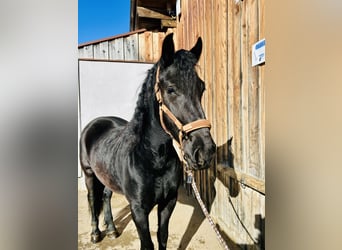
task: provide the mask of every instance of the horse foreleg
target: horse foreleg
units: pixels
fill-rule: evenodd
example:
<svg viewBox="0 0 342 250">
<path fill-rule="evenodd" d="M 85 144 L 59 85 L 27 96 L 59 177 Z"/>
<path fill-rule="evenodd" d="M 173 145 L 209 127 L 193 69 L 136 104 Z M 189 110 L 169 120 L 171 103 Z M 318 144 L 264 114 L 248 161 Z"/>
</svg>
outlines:
<svg viewBox="0 0 342 250">
<path fill-rule="evenodd" d="M 149 229 L 149 226 L 148 215 L 150 211 L 146 211 L 140 204 L 134 204 L 136 205 L 131 204 L 131 209 L 132 217 L 137 229 L 141 243 L 141 250 L 149 250 L 154 249 L 154 246 L 151 237 Z"/>
<path fill-rule="evenodd" d="M 158 232 L 157 234 L 158 238 L 159 250 L 163 250 L 166 249 L 167 242 L 168 238 L 168 232 L 169 220 L 172 213 L 175 207 L 177 199 L 177 197 L 175 197 L 170 200 L 164 203 L 158 205 Z"/>
<path fill-rule="evenodd" d="M 104 213 L 104 221 L 107 228 L 106 229 L 106 235 L 111 238 L 115 238 L 119 236 L 119 234 L 114 224 L 112 215 L 111 204 L 112 191 L 110 189 L 106 188 L 105 187 L 103 194 L 103 199 L 104 205 L 103 203 Z"/>
</svg>

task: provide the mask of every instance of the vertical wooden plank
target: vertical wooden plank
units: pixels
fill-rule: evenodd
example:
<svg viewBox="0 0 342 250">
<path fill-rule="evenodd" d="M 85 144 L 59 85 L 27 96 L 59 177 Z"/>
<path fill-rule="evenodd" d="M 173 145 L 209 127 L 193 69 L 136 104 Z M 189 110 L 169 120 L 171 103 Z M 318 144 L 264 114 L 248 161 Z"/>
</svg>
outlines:
<svg viewBox="0 0 342 250">
<path fill-rule="evenodd" d="M 178 48 L 184 48 L 184 40 L 185 24 L 185 20 L 187 12 L 188 12 L 187 7 L 187 2 L 189 1 L 181 1 L 181 7 L 182 11 L 181 16 L 179 22 L 179 26 L 177 26 L 178 42 Z"/>
<path fill-rule="evenodd" d="M 152 46 L 152 58 L 153 62 L 157 62 L 160 58 L 161 54 L 162 46 L 163 41 L 166 35 L 165 33 L 161 32 L 152 32 L 151 35 L 151 39 L 150 39 Z"/>
<path fill-rule="evenodd" d="M 203 1 L 199 0 L 197 0 L 196 8 L 197 10 L 196 14 L 197 16 L 196 23 L 197 28 L 196 33 L 194 37 L 194 43 L 196 42 L 199 37 L 201 37 L 203 42 L 204 25 L 204 21 L 203 16 L 204 18 L 204 12 L 203 5 L 204 5 Z M 204 77 L 205 71 L 204 73 L 205 65 L 204 54 L 203 52 L 204 50 L 202 46 L 202 52 L 198 65 L 197 71 L 201 79 L 204 79 Z"/>
<path fill-rule="evenodd" d="M 108 50 L 108 41 L 106 41 L 94 45 L 94 59 L 109 59 Z"/>
<path fill-rule="evenodd" d="M 109 41 L 109 59 L 114 60 L 124 60 L 124 51 L 123 42 L 123 38 L 118 38 L 111 41 Z"/>
<path fill-rule="evenodd" d="M 160 50 L 159 50 L 160 52 L 160 56 L 161 54 L 161 53 L 163 41 L 165 37 L 166 36 L 164 32 L 158 32 L 158 44 L 159 42 L 158 46 Z"/>
<path fill-rule="evenodd" d="M 152 59 L 153 57 L 153 62 L 157 62 L 159 59 L 161 55 L 161 47 L 159 45 L 159 36 L 158 32 L 152 32 L 152 40 L 153 54 Z"/>
<path fill-rule="evenodd" d="M 248 107 L 249 115 L 249 132 L 248 134 L 250 142 L 249 161 L 249 166 L 248 173 L 256 177 L 260 177 L 260 144 L 259 146 L 260 138 L 259 109 L 260 109 L 259 97 L 259 91 L 260 91 L 258 66 L 253 67 L 251 66 L 252 56 L 251 49 L 253 44 L 258 41 L 259 37 L 258 30 L 258 2 L 259 1 L 255 0 L 250 1 L 248 25 L 249 29 L 248 44 L 249 51 L 248 55 L 249 69 L 248 67 L 249 87 Z"/>
<path fill-rule="evenodd" d="M 139 44 L 138 33 L 137 33 L 135 34 L 134 34 L 130 36 L 132 41 L 131 43 L 132 51 L 133 52 L 132 55 L 133 59 L 131 60 L 134 60 L 138 61 L 139 59 Z"/>
<path fill-rule="evenodd" d="M 181 27 L 180 25 L 181 30 L 179 32 L 179 48 L 185 48 L 185 38 L 186 26 L 186 22 L 188 10 L 187 5 L 188 7 L 188 1 L 181 1 L 182 8 L 182 12 L 180 21 Z"/>
<path fill-rule="evenodd" d="M 242 142 L 243 141 L 242 134 L 242 123 L 241 119 L 242 117 L 241 94 L 242 81 L 241 76 L 241 70 L 242 72 L 241 63 L 242 63 L 241 56 L 241 5 L 234 2 L 231 10 L 233 17 L 233 35 L 231 43 L 232 43 L 233 51 L 231 55 L 233 76 L 233 118 L 232 116 L 233 124 L 233 137 L 232 146 L 234 153 L 234 164 L 235 168 L 240 169 L 243 164 L 242 157 L 243 153 Z"/>
<path fill-rule="evenodd" d="M 153 57 L 152 36 L 152 32 L 150 31 L 145 31 L 145 32 L 138 34 L 139 53 L 139 61 L 146 62 L 153 62 Z"/>
<path fill-rule="evenodd" d="M 178 27 L 174 28 L 173 29 L 174 34 L 176 34 L 176 40 L 177 38 L 176 44 L 177 42 L 177 49 L 181 48 L 180 47 L 180 39 L 179 35 L 180 36 L 179 34 L 181 29 L 181 19 L 182 21 L 181 15 L 179 16 L 177 16 L 176 23 L 177 21 L 177 26 Z M 181 6 L 182 12 L 183 10 Z M 181 4 L 182 6 L 182 3 Z"/>
<path fill-rule="evenodd" d="M 83 46 L 83 47 L 79 49 L 79 58 L 85 58 L 90 59 L 94 58 L 93 45 L 86 45 L 88 46 Z"/>
<path fill-rule="evenodd" d="M 234 135 L 234 126 L 235 122 L 234 117 L 234 65 L 236 62 L 232 59 L 235 59 L 234 54 L 234 24 L 233 26 L 234 20 L 234 5 L 233 1 L 228 1 L 227 21 L 227 38 L 228 42 L 227 47 L 228 51 L 227 56 L 227 83 L 228 87 L 227 92 L 227 114 L 228 118 L 227 122 L 228 138 Z M 229 159 L 228 160 L 229 163 Z"/>
<path fill-rule="evenodd" d="M 187 46 L 188 32 L 189 27 L 188 24 L 188 18 L 190 10 L 189 3 L 189 1 L 184 1 L 187 3 L 185 3 L 187 11 L 184 16 L 184 21 L 183 19 L 184 25 L 183 34 L 182 39 L 183 37 L 182 44 L 183 48 L 187 48 L 188 44 Z"/>
<path fill-rule="evenodd" d="M 198 35 L 199 23 L 198 16 L 199 18 L 199 13 L 198 4 L 197 0 L 190 1 L 191 3 L 191 13 L 190 11 L 191 17 L 190 15 L 189 20 L 191 23 L 189 27 L 193 28 L 192 29 L 192 30 L 189 34 L 189 41 L 190 43 L 188 49 L 191 49 L 194 45 L 197 40 Z"/>
<path fill-rule="evenodd" d="M 260 39 L 265 38 L 265 0 L 258 0 L 258 6 L 259 6 L 258 10 L 258 14 L 259 20 L 258 19 L 259 36 Z"/>
<path fill-rule="evenodd" d="M 145 57 L 147 62 L 153 62 L 153 55 L 152 32 L 148 31 L 147 31 L 143 34 L 145 34 Z"/>
<path fill-rule="evenodd" d="M 181 48 L 183 45 L 183 39 L 184 23 L 184 19 L 183 15 L 180 19 L 178 24 L 177 25 L 177 34 L 178 44 L 178 48 Z M 181 3 L 182 7 L 184 5 L 185 7 L 185 4 L 183 0 Z"/>
<path fill-rule="evenodd" d="M 246 172 L 247 166 L 249 161 L 248 159 L 249 153 L 248 126 L 249 128 L 248 109 L 248 69 L 249 65 L 248 56 L 249 49 L 248 46 L 248 32 L 247 21 L 249 10 L 248 5 L 248 1 L 244 1 L 240 3 L 241 5 L 241 74 L 242 80 L 241 85 L 242 83 L 241 90 L 241 120 L 242 124 L 241 128 L 242 146 L 242 164 L 240 169 L 237 169 L 242 172 Z"/>
<path fill-rule="evenodd" d="M 203 25 L 203 37 L 202 35 L 203 43 L 203 48 L 202 53 L 204 73 L 203 79 L 206 85 L 206 90 L 204 93 L 202 101 L 207 117 L 212 122 L 212 113 L 210 109 L 211 107 L 210 103 L 211 99 L 211 93 L 212 77 L 211 62 L 212 58 L 211 47 L 211 40 L 212 36 L 211 31 L 212 20 L 211 9 L 211 4 L 212 6 L 211 0 L 207 1 L 204 1 L 202 7 L 203 11 L 202 15 L 204 20 L 206 20 Z"/>
<path fill-rule="evenodd" d="M 126 61 L 137 61 L 138 59 L 138 34 L 133 34 L 124 38 L 123 37 L 124 48 L 124 52 L 125 56 L 124 57 Z"/>
<path fill-rule="evenodd" d="M 187 11 L 185 15 L 184 16 L 184 22 L 183 39 L 183 48 L 185 49 L 189 48 L 189 40 L 190 26 L 191 28 L 189 21 L 191 13 L 191 1 L 186 1 L 187 9 Z"/>
<path fill-rule="evenodd" d="M 228 122 L 227 111 L 227 48 L 227 2 L 223 0 L 215 0 L 216 4 L 215 27 L 216 38 L 215 45 L 215 61 L 217 62 L 215 65 L 215 80 L 216 86 L 215 95 L 216 109 L 218 116 L 217 115 L 216 127 L 218 134 L 217 138 L 218 148 L 218 163 L 224 163 L 227 161 L 228 151 L 228 130 L 227 126 Z"/>
<path fill-rule="evenodd" d="M 146 37 L 145 33 L 141 33 L 139 34 L 138 35 L 138 45 L 139 43 L 138 52 L 138 60 L 142 62 L 145 62 L 146 60 L 146 56 L 148 49 L 144 47 L 146 46 L 145 43 L 145 35 Z"/>
<path fill-rule="evenodd" d="M 191 3 L 191 10 L 189 18 L 189 27 L 192 27 L 191 31 L 189 34 L 189 41 L 190 43 L 188 49 L 191 49 L 193 46 L 195 44 L 198 32 L 198 11 L 197 0 L 190 1 Z"/>
</svg>

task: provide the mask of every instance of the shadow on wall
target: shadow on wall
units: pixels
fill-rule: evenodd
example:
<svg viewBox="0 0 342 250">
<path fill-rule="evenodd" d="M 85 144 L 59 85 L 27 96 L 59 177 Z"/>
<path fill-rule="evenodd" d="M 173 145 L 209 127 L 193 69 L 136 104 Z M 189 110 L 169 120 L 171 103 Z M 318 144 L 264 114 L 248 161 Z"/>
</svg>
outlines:
<svg viewBox="0 0 342 250">
<path fill-rule="evenodd" d="M 208 189 L 211 193 L 206 195 L 206 199 L 204 202 L 206 203 L 208 211 L 210 212 L 212 207 L 213 201 L 215 200 L 216 192 L 214 185 L 216 179 L 220 180 L 229 190 L 229 196 L 227 197 L 235 212 L 237 217 L 238 215 L 230 199 L 232 197 L 237 197 L 240 192 L 240 184 L 238 183 L 234 169 L 234 156 L 232 152 L 232 144 L 233 136 L 223 145 L 217 148 L 217 155 L 218 153 L 217 161 L 221 163 L 225 163 L 226 166 L 233 169 L 233 173 L 227 182 L 222 175 L 216 176 L 216 165 L 212 166 L 213 170 L 202 170 L 206 172 L 206 182 Z M 180 195 L 178 199 L 179 202 L 194 207 L 193 213 L 190 220 L 187 228 L 182 238 L 178 248 L 179 250 L 183 250 L 187 249 L 191 239 L 195 234 L 204 220 L 206 219 L 198 203 L 193 203 L 193 199 L 189 199 L 189 197 L 185 195 Z M 225 240 L 229 248 L 233 250 L 236 249 L 252 250 L 257 249 L 265 249 L 265 240 L 264 236 L 265 228 L 265 219 L 258 213 L 255 217 L 254 227 L 260 232 L 256 240 L 252 238 L 243 224 L 243 223 L 239 217 L 238 218 L 241 224 L 246 230 L 252 240 L 253 240 L 254 244 L 250 245 L 237 244 L 230 238 L 223 231 L 219 229 L 222 236 Z M 188 184 L 183 184 L 187 186 L 188 196 L 190 192 L 190 188 Z"/>
<path fill-rule="evenodd" d="M 264 235 L 265 231 L 265 218 L 260 215 L 261 214 L 256 214 L 255 217 L 254 226 L 259 232 L 258 237 L 255 241 L 254 239 L 254 244 L 238 244 L 233 241 L 229 236 L 225 234 L 225 232 L 219 229 L 221 235 L 226 242 L 230 250 L 264 250 L 265 248 L 265 239 Z"/>
</svg>

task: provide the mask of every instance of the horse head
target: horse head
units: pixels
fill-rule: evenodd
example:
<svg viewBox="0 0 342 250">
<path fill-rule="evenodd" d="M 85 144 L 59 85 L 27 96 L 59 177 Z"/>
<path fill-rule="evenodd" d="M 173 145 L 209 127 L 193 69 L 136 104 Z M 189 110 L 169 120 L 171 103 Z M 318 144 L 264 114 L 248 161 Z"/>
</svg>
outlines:
<svg viewBox="0 0 342 250">
<path fill-rule="evenodd" d="M 202 39 L 199 37 L 194 47 L 190 50 L 181 50 L 175 52 L 173 40 L 173 34 L 169 34 L 163 41 L 162 52 L 156 75 L 156 83 L 155 90 L 160 109 L 159 113 L 161 124 L 164 129 L 180 146 L 182 152 L 182 156 L 191 168 L 196 170 L 209 168 L 216 151 L 216 146 L 210 134 L 210 123 L 206 118 L 201 103 L 201 99 L 205 88 L 205 84 L 199 77 L 196 71 L 195 67 L 200 57 L 202 49 Z"/>
</svg>

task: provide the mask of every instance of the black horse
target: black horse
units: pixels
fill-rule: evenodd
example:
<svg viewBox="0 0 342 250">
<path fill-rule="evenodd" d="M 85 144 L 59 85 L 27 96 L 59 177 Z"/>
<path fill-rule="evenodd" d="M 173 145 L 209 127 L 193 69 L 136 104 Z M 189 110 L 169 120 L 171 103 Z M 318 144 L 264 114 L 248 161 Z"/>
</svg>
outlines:
<svg viewBox="0 0 342 250">
<path fill-rule="evenodd" d="M 202 41 L 199 37 L 196 44 L 190 51 L 182 50 L 175 52 L 172 33 L 163 40 L 162 53 L 160 60 L 149 70 L 139 95 L 133 117 L 130 122 L 117 117 L 102 117 L 94 119 L 83 130 L 80 141 L 80 162 L 85 175 L 85 179 L 88 192 L 88 200 L 92 217 L 91 224 L 92 228 L 91 241 L 95 243 L 101 240 L 101 233 L 98 227 L 98 218 L 102 208 L 104 212 L 104 220 L 107 227 L 106 234 L 110 237 L 117 237 L 118 233 L 114 225 L 110 203 L 112 191 L 123 193 L 129 202 L 132 216 L 141 241 L 141 249 L 154 249 L 153 243 L 150 236 L 148 216 L 154 206 L 158 204 L 158 229 L 157 236 L 160 249 L 166 249 L 169 220 L 176 204 L 178 188 L 182 177 L 182 166 L 172 143 L 172 139 L 176 140 L 182 147 L 183 156 L 190 168 L 196 170 L 209 168 L 216 151 L 216 146 L 212 139 L 208 126 L 201 126 L 189 132 L 182 130 L 178 123 L 183 124 L 196 124 L 196 120 L 206 121 L 201 104 L 201 98 L 205 88 L 204 82 L 199 78 L 195 70 L 195 66 L 199 59 L 202 49 Z M 166 107 L 177 121 L 177 123 L 159 108 Z M 161 97 L 157 98 L 156 89 Z"/>
</svg>

